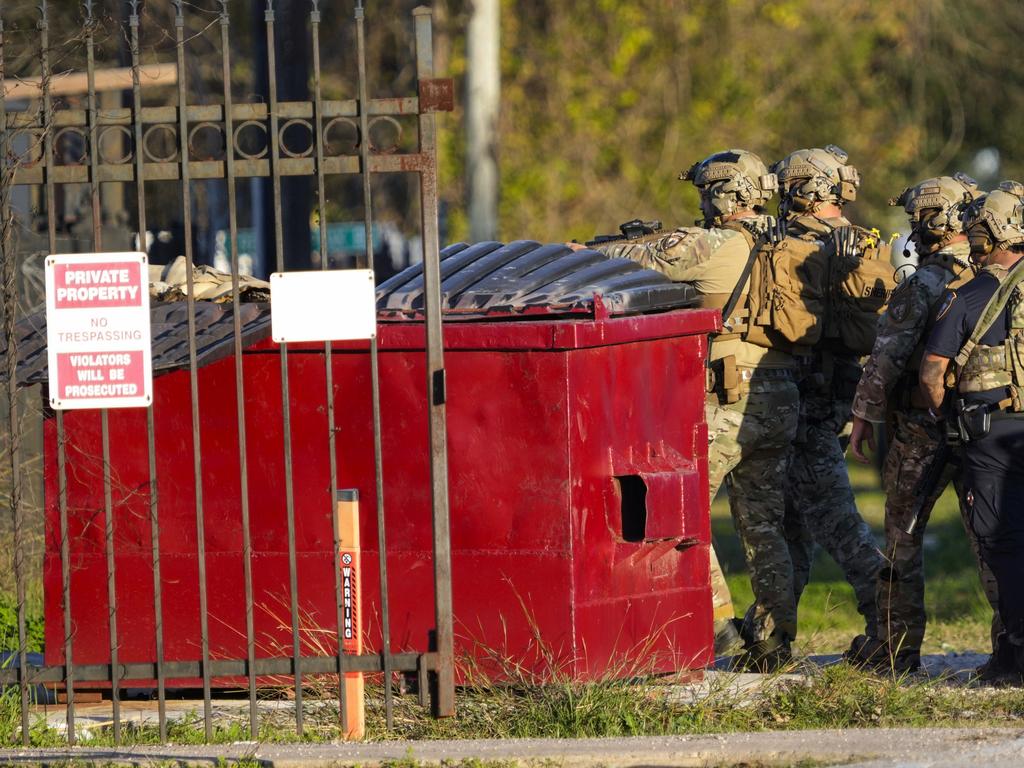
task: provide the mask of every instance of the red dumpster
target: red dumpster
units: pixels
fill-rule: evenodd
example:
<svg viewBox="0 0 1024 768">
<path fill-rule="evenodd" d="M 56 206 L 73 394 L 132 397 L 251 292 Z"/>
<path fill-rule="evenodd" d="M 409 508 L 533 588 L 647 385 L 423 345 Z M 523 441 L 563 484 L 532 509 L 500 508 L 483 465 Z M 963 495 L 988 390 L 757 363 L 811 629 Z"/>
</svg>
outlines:
<svg viewBox="0 0 1024 768">
<path fill-rule="evenodd" d="M 677 308 L 693 299 L 683 288 L 633 264 L 531 243 L 446 248 L 442 264 L 447 382 L 453 593 L 458 652 L 494 670 L 497 657 L 540 669 L 554 659 L 564 672 L 581 677 L 701 668 L 711 659 L 712 614 L 708 574 L 709 531 L 703 384 L 707 333 L 717 327 L 718 312 Z M 415 268 L 381 285 L 378 295 L 384 489 L 393 650 L 424 649 L 434 620 L 428 438 L 422 324 L 416 321 L 422 285 Z M 249 307 L 247 334 L 244 371 L 257 656 L 291 655 L 280 361 L 266 325 L 267 310 Z M 211 658 L 246 657 L 239 457 L 233 358 L 221 351 L 199 370 L 199 392 Z M 334 654 L 335 607 L 323 344 L 289 345 L 289 375 L 300 612 L 305 653 Z M 177 369 L 156 377 L 154 405 L 165 649 L 167 660 L 200 659 L 195 483 L 188 370 Z M 109 412 L 120 662 L 155 660 L 153 582 L 145 411 Z M 100 418 L 95 411 L 65 414 L 75 664 L 109 662 Z M 375 496 L 368 352 L 365 343 L 335 343 L 333 359 L 338 486 L 359 490 L 364 554 L 363 602 L 368 648 L 380 648 Z M 55 425 L 46 424 L 47 549 L 45 562 L 46 662 L 64 663 Z M 207 304 L 208 327 L 230 324 L 230 308 Z"/>
</svg>

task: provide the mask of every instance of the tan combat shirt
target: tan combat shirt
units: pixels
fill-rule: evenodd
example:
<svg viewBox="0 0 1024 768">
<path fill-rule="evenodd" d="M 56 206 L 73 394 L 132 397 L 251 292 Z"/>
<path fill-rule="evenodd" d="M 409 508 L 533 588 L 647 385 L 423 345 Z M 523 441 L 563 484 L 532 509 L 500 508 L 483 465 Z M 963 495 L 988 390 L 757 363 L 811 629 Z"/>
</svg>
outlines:
<svg viewBox="0 0 1024 768">
<path fill-rule="evenodd" d="M 749 241 L 741 234 L 733 229 L 715 228 L 681 227 L 665 235 L 653 236 L 636 241 L 621 241 L 598 247 L 600 251 L 611 257 L 629 258 L 648 268 L 661 272 L 673 281 L 690 283 L 703 299 L 702 305 L 721 309 L 739 281 L 750 255 Z M 737 366 L 747 368 L 795 368 L 794 359 L 788 354 L 749 343 L 737 338 L 712 341 L 711 360 L 735 356 Z M 744 295 L 749 286 L 744 286 Z"/>
</svg>

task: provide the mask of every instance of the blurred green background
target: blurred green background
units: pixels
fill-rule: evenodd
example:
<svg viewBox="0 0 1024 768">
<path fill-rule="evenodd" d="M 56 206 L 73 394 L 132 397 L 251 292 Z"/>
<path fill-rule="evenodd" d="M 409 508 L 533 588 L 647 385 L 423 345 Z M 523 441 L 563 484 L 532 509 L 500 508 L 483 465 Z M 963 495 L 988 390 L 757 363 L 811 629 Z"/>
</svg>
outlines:
<svg viewBox="0 0 1024 768">
<path fill-rule="evenodd" d="M 917 180 L 960 169 L 973 174 L 986 186 L 1024 174 L 1021 123 L 1024 112 L 1024 68 L 1019 66 L 1024 4 L 1002 0 L 911 0 L 895 3 L 873 0 L 658 0 L 570 2 L 502 0 L 502 102 L 497 150 L 501 176 L 500 238 L 551 241 L 591 237 L 633 217 L 662 219 L 666 225 L 691 224 L 699 212 L 691 186 L 677 181 L 678 172 L 713 151 L 729 147 L 749 148 L 770 163 L 797 148 L 835 143 L 847 150 L 864 178 L 859 201 L 851 208 L 851 219 L 889 232 L 906 224 L 886 201 Z M 460 85 L 466 66 L 464 39 L 468 0 L 437 1 L 440 60 L 457 82 L 457 113 L 443 122 L 442 195 L 449 203 L 450 240 L 467 236 L 463 206 L 463 138 L 457 124 L 464 105 Z"/>
</svg>

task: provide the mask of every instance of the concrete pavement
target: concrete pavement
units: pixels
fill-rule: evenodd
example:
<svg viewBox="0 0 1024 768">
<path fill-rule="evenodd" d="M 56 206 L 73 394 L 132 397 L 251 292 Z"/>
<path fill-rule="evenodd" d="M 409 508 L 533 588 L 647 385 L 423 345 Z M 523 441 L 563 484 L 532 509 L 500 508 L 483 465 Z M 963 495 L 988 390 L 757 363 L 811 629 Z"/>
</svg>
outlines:
<svg viewBox="0 0 1024 768">
<path fill-rule="evenodd" d="M 1024 729 L 941 729 L 861 729 L 751 733 L 699 736 L 563 740 L 475 740 L 354 744 L 283 745 L 242 743 L 222 746 L 174 746 L 104 749 L 0 750 L 0 761 L 12 765 L 45 764 L 73 760 L 80 764 L 150 765 L 169 762 L 179 765 L 210 766 L 245 759 L 280 768 L 335 768 L 339 766 L 420 763 L 428 765 L 514 761 L 522 765 L 566 766 L 604 766 L 611 768 L 654 766 L 786 766 L 809 762 L 816 765 L 855 765 L 859 768 L 949 768 L 978 765 L 988 768 L 1019 768 L 1024 762 Z"/>
</svg>

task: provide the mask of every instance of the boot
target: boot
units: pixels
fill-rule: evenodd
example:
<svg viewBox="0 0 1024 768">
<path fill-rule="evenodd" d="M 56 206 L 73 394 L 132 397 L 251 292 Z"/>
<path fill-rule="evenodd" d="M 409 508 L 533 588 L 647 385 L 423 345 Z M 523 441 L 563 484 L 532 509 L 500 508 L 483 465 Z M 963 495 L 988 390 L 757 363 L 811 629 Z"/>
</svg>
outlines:
<svg viewBox="0 0 1024 768">
<path fill-rule="evenodd" d="M 886 641 L 865 635 L 858 635 L 853 640 L 849 649 L 843 654 L 844 660 L 852 665 L 880 674 L 889 673 L 899 676 L 917 671 L 921 666 L 919 649 L 901 648 L 893 654 L 890 644 Z"/>
<path fill-rule="evenodd" d="M 854 637 L 848 650 L 843 653 L 843 660 L 854 666 L 862 668 L 872 668 L 880 661 L 889 657 L 889 648 L 886 642 L 870 635 L 862 634 Z"/>
<path fill-rule="evenodd" d="M 763 641 L 756 641 L 746 648 L 742 654 L 738 656 L 734 665 L 735 670 L 767 674 L 778 672 L 790 667 L 793 661 L 790 644 L 788 640 L 777 636 L 773 636 Z"/>
<path fill-rule="evenodd" d="M 743 648 L 744 644 L 737 626 L 739 622 L 736 618 L 720 619 L 714 622 L 714 654 L 716 658 L 733 655 L 740 652 Z"/>
<path fill-rule="evenodd" d="M 974 679 L 979 683 L 984 685 L 996 683 L 1014 672 L 1015 668 L 1015 647 L 1009 641 L 1004 632 L 996 638 L 992 654 L 986 662 L 977 668 L 974 673 Z"/>
<path fill-rule="evenodd" d="M 875 671 L 879 673 L 891 672 L 896 677 L 915 672 L 921 668 L 920 652 L 916 650 L 900 650 L 883 666 L 876 665 Z"/>
</svg>

